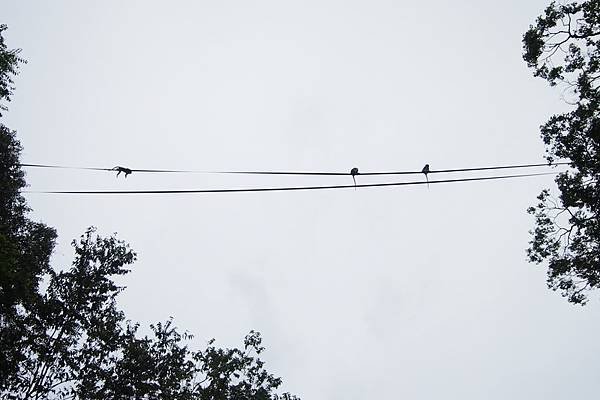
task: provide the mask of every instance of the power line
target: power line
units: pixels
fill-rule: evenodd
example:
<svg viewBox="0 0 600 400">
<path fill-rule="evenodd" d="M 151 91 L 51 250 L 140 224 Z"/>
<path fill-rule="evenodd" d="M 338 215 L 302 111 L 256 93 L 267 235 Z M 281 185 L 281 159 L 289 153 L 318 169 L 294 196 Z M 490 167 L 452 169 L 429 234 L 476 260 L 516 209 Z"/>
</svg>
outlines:
<svg viewBox="0 0 600 400">
<path fill-rule="evenodd" d="M 316 190 L 324 190 L 339 189 L 379 187 L 404 186 L 422 185 L 428 183 L 424 181 L 416 182 L 404 182 L 384 183 L 349 185 L 317 186 L 291 187 L 253 188 L 239 189 L 203 189 L 181 190 L 143 190 L 121 191 L 25 191 L 22 193 L 37 194 L 61 194 L 84 195 L 128 195 L 151 194 L 193 194 L 216 193 L 266 192 L 281 191 Z M 429 181 L 430 184 L 465 182 L 475 181 L 494 180 L 528 177 L 548 175 L 555 175 L 555 173 L 536 173 L 532 174 L 525 174 L 470 178 L 439 180 L 435 181 Z"/>
<path fill-rule="evenodd" d="M 523 164 L 519 165 L 497 166 L 466 168 L 435 170 L 431 170 L 427 173 L 446 173 L 457 172 L 480 171 L 487 170 L 510 169 L 528 168 L 537 167 L 546 167 L 556 165 L 569 165 L 568 161 L 563 163 L 543 164 Z M 216 171 L 213 173 L 232 174 L 244 174 L 267 175 L 336 175 L 347 176 L 352 174 L 350 172 L 344 173 L 322 172 L 302 172 L 280 171 Z M 414 171 L 398 171 L 376 172 L 360 172 L 355 175 L 369 176 L 384 175 L 406 175 L 423 174 L 422 170 Z"/>
<path fill-rule="evenodd" d="M 34 164 L 22 163 L 20 165 L 21 167 L 36 168 L 60 169 L 83 170 L 107 171 L 112 171 L 112 169 L 108 168 L 86 167 L 63 166 L 59 165 Z"/>
<path fill-rule="evenodd" d="M 166 169 L 138 169 L 128 168 L 131 172 L 144 173 L 189 173 L 212 174 L 235 174 L 258 175 L 292 175 L 315 176 L 349 176 L 351 172 L 330 172 L 308 171 L 223 171 L 186 170 Z M 429 173 L 440 173 L 463 172 L 506 169 L 513 169 L 567 165 L 571 163 L 565 162 L 559 162 L 550 164 L 546 163 L 530 164 L 522 164 L 498 166 L 492 166 L 465 168 L 430 170 Z M 89 170 L 115 172 L 115 168 L 83 167 L 55 165 L 21 163 L 21 167 L 81 170 Z M 361 172 L 357 175 L 367 176 L 384 175 L 405 175 L 422 174 L 421 170 L 416 171 L 399 171 L 377 172 Z"/>
</svg>

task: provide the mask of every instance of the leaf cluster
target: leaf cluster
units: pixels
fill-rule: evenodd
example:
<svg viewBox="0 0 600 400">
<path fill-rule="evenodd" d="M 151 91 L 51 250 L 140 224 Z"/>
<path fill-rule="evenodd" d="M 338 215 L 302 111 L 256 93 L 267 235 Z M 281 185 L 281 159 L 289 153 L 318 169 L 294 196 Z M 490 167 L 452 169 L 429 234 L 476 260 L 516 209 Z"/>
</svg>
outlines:
<svg viewBox="0 0 600 400">
<path fill-rule="evenodd" d="M 559 291 L 572 303 L 585 304 L 587 300 L 586 292 L 600 287 L 600 94 L 599 90 L 600 70 L 600 0 L 588 0 L 580 3 L 560 4 L 552 2 L 523 36 L 524 59 L 535 75 L 548 81 L 551 86 L 563 86 L 570 94 L 571 111 L 553 116 L 541 127 L 541 136 L 546 146 L 546 158 L 550 164 L 558 160 L 568 160 L 571 167 L 569 171 L 559 174 L 556 179 L 559 196 L 553 197 L 547 189 L 538 196 L 539 203 L 527 211 L 535 217 L 535 226 L 528 251 L 529 260 L 536 263 L 548 262 L 548 286 Z"/>
<path fill-rule="evenodd" d="M 18 74 L 19 63 L 27 63 L 24 59 L 19 56 L 21 49 L 13 49 L 9 50 L 6 45 L 2 34 L 7 28 L 5 24 L 0 24 L 0 118 L 2 115 L 2 111 L 7 111 L 7 106 L 1 103 L 4 101 L 9 102 L 14 89 L 14 84 L 13 77 Z"/>
<path fill-rule="evenodd" d="M 8 382 L 7 377 L 15 375 L 18 370 L 17 366 L 25 360 L 23 338 L 28 334 L 27 315 L 35 309 L 40 300 L 39 286 L 43 276 L 50 272 L 49 262 L 55 243 L 56 231 L 42 223 L 31 221 L 26 215 L 29 209 L 20 191 L 25 185 L 24 175 L 19 166 L 19 156 L 21 147 L 13 132 L 0 123 L 0 189 L 0 252 L 0 350 L 0 391 Z"/>
<path fill-rule="evenodd" d="M 141 338 L 138 334 L 139 325 L 131 323 L 117 307 L 117 296 L 124 288 L 115 284 L 114 277 L 127 274 L 136 256 L 126 243 L 113 237 L 103 238 L 97 235 L 94 228 L 89 228 L 79 240 L 73 242 L 76 256 L 71 267 L 61 272 L 48 271 L 48 286 L 31 309 L 19 311 L 27 330 L 18 343 L 22 358 L 17 364 L 16 372 L 4 377 L 0 396 L 9 400 L 58 398 L 65 399 L 174 399 L 189 400 L 227 399 L 268 400 L 280 398 L 276 392 L 282 380 L 265 371 L 264 363 L 258 356 L 263 350 L 260 334 L 252 331 L 246 336 L 243 349 L 225 349 L 216 347 L 212 339 L 205 350 L 193 351 L 186 344 L 192 335 L 179 333 L 172 320 L 150 326 L 152 334 Z M 286 400 L 295 398 L 286 394 Z"/>
</svg>

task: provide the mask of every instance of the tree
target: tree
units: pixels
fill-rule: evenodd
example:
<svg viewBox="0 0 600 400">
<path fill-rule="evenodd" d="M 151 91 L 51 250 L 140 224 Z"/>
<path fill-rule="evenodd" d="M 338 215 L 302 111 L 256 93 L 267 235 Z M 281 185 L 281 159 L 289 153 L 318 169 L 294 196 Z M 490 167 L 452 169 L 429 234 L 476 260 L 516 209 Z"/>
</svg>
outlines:
<svg viewBox="0 0 600 400">
<path fill-rule="evenodd" d="M 74 245 L 76 256 L 70 269 L 60 272 L 50 271 L 48 288 L 44 293 L 35 310 L 25 317 L 28 331 L 22 347 L 26 357 L 19 364 L 19 373 L 14 376 L 2 394 L 5 399 L 71 398 L 76 399 L 266 399 L 277 399 L 275 392 L 282 381 L 265 371 L 263 362 L 255 356 L 263 351 L 260 334 L 252 331 L 245 339 L 244 350 L 215 348 L 212 340 L 204 351 L 192 351 L 183 343 L 192 336 L 177 331 L 171 320 L 151 326 L 152 337 L 137 337 L 138 325 L 125 320 L 125 314 L 117 308 L 116 296 L 124 289 L 114 284 L 113 277 L 129 273 L 127 267 L 135 261 L 136 255 L 125 243 L 113 237 L 100 238 L 91 227 Z"/>
<path fill-rule="evenodd" d="M 568 112 L 552 116 L 541 128 L 541 136 L 546 146 L 546 157 L 549 163 L 564 160 L 569 161 L 569 170 L 558 175 L 556 181 L 559 193 L 558 197 L 552 196 L 550 190 L 544 190 L 538 197 L 539 203 L 528 210 L 536 219 L 528 253 L 529 261 L 537 263 L 548 262 L 548 286 L 554 290 L 558 290 L 574 304 L 586 304 L 588 292 L 600 287 L 600 94 L 600 0 L 588 0 L 580 3 L 560 4 L 552 2 L 523 36 L 524 59 L 537 77 L 547 80 L 551 86 L 562 87 L 566 102 L 573 108 Z"/>
<path fill-rule="evenodd" d="M 26 332 L 24 316 L 37 303 L 39 282 L 43 274 L 49 271 L 49 261 L 56 236 L 55 230 L 43 224 L 32 221 L 25 216 L 29 210 L 20 192 L 25 186 L 24 174 L 19 167 L 20 144 L 16 139 L 15 133 L 0 123 L 0 251 L 0 349 L 0 390 L 4 387 L 7 377 L 17 373 L 17 365 L 23 360 L 22 339 Z M 1 33 L 6 29 L 6 25 L 0 25 L 0 113 L 7 109 L 3 102 L 9 102 L 13 89 L 13 77 L 18 71 L 19 62 L 24 62 L 18 55 L 20 50 L 8 50 Z"/>
<path fill-rule="evenodd" d="M 27 219 L 29 209 L 20 191 L 27 185 L 19 160 L 21 148 L 14 132 L 0 124 L 0 349 L 0 398 L 9 400 L 36 399 L 200 399 L 250 399 L 254 400 L 297 399 L 288 393 L 276 394 L 282 381 L 266 371 L 262 360 L 258 357 L 263 350 L 260 334 L 252 331 L 247 335 L 242 349 L 223 349 L 214 346 L 213 339 L 205 350 L 193 351 L 186 344 L 192 335 L 179 333 L 172 320 L 151 325 L 151 336 L 139 337 L 139 325 L 127 320 L 123 311 L 118 308 L 117 295 L 125 289 L 115 284 L 114 277 L 128 273 L 137 256 L 126 243 L 114 237 L 104 238 L 96 234 L 95 228 L 89 229 L 74 243 L 75 258 L 70 268 L 55 271 L 50 265 L 50 257 L 55 246 L 56 232 L 50 227 Z M 6 28 L 3 24 L 0 28 L 0 100 L 8 101 L 13 90 L 11 77 L 18 71 L 18 50 L 7 50 L 1 34 Z"/>
<path fill-rule="evenodd" d="M 9 102 L 14 89 L 12 77 L 18 74 L 19 63 L 27 63 L 24 59 L 19 56 L 21 49 L 15 49 L 9 50 L 4 41 L 2 34 L 7 28 L 5 24 L 0 24 L 0 110 L 3 111 L 7 111 L 7 106 L 1 103 L 3 101 Z M 3 115 L 0 111 L 0 118 Z"/>
</svg>

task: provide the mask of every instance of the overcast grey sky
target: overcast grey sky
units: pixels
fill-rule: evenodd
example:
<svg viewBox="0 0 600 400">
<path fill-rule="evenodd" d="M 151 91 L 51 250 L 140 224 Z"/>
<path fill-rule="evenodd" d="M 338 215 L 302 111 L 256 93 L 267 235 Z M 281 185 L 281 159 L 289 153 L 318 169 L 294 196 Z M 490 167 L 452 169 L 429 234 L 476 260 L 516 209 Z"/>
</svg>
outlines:
<svg viewBox="0 0 600 400">
<path fill-rule="evenodd" d="M 434 169 L 543 161 L 543 148 L 537 129 L 550 115 L 565 108 L 558 91 L 533 78 L 521 58 L 521 35 L 549 2 L 543 1 L 245 1 L 3 1 L 1 8 L 8 46 L 21 47 L 28 64 L 23 67 L 5 124 L 17 131 L 24 148 L 22 162 L 133 168 L 348 170 L 355 166 L 364 171 L 419 169 L 427 162 Z M 60 235 L 54 264 L 67 267 L 73 255 L 69 243 L 92 224 L 103 234 L 118 232 L 140 255 L 120 302 L 130 318 L 146 324 L 173 316 L 177 325 L 195 334 L 198 347 L 214 336 L 220 345 L 237 346 L 251 328 L 263 333 L 268 370 L 284 378 L 284 389 L 308 399 L 414 398 L 418 399 L 555 399 L 596 397 L 600 389 L 600 326 L 598 298 L 582 309 L 546 289 L 544 268 L 526 263 L 525 252 L 533 222 L 525 211 L 543 187 L 553 186 L 552 177 L 395 188 L 302 192 L 124 197 L 27 196 L 36 218 L 56 227 Z M 134 174 L 125 180 L 106 173 L 58 170 L 27 170 L 31 189 L 150 189 L 240 187 L 322 183 L 350 184 L 349 177 L 320 178 Z M 358 177 L 364 183 L 378 180 Z"/>
</svg>

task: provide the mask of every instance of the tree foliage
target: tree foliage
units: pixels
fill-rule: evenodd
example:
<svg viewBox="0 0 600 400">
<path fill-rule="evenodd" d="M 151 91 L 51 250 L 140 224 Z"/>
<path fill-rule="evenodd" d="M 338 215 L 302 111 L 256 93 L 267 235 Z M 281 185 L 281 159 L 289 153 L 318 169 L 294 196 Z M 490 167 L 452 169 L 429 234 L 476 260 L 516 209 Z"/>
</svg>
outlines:
<svg viewBox="0 0 600 400">
<path fill-rule="evenodd" d="M 600 0 L 590 0 L 579 3 L 559 4 L 553 1 L 523 36 L 524 59 L 535 75 L 548 81 L 551 86 L 562 87 L 567 101 L 573 109 L 568 112 L 552 116 L 541 128 L 541 136 L 546 146 L 546 158 L 550 163 L 566 159 L 570 164 L 569 171 L 557 175 L 558 197 L 552 196 L 550 190 L 544 190 L 538 197 L 539 203 L 528 210 L 535 218 L 536 224 L 528 252 L 529 260 L 536 263 L 548 262 L 548 284 L 550 288 L 560 291 L 571 303 L 586 304 L 588 292 L 600 286 L 600 93 Z"/>
<path fill-rule="evenodd" d="M 128 266 L 135 262 L 136 255 L 125 243 L 113 237 L 102 238 L 90 227 L 79 240 L 73 242 L 76 256 L 71 268 L 60 272 L 50 271 L 47 288 L 33 310 L 25 315 L 27 331 L 20 348 L 24 356 L 18 367 L 18 373 L 10 376 L 1 393 L 4 399 L 38 399 L 42 398 L 95 399 L 250 399 L 263 400 L 280 398 L 275 392 L 282 381 L 265 371 L 263 362 L 257 357 L 263 350 L 260 335 L 255 331 L 246 336 L 243 350 L 216 348 L 213 339 L 205 350 L 191 351 L 185 343 L 192 336 L 179 333 L 171 320 L 151 325 L 152 336 L 138 337 L 138 325 L 127 321 L 123 312 L 118 309 L 116 299 L 123 288 L 115 284 L 114 277 L 128 273 Z M 284 394 L 281 398 L 292 399 L 290 395 Z"/>
<path fill-rule="evenodd" d="M 42 275 L 49 271 L 49 262 L 56 236 L 55 231 L 44 224 L 35 222 L 27 218 L 28 206 L 19 191 L 27 185 L 19 165 L 20 145 L 16 138 L 16 133 L 0 123 L 0 307 L 0 371 L 0 388 L 4 387 L 4 377 L 17 373 L 17 366 L 24 358 L 22 347 L 22 339 L 27 332 L 25 314 L 33 309 L 39 299 L 38 288 Z M 8 50 L 1 33 L 6 29 L 6 25 L 0 25 L 0 112 L 7 109 L 3 103 L 10 101 L 13 88 L 13 79 L 22 60 L 18 56 L 20 50 Z"/>
<path fill-rule="evenodd" d="M 27 63 L 23 58 L 19 57 L 20 49 L 8 49 L 4 41 L 2 34 L 7 28 L 5 24 L 0 24 L 0 118 L 2 115 L 2 111 L 6 111 L 7 109 L 6 105 L 2 104 L 3 101 L 9 102 L 14 89 L 12 77 L 18 74 L 19 63 Z"/>
<path fill-rule="evenodd" d="M 140 336 L 138 324 L 132 323 L 118 307 L 117 298 L 124 288 L 116 284 L 115 278 L 128 273 L 137 256 L 126 243 L 114 237 L 101 238 L 92 227 L 73 243 L 75 254 L 72 266 L 58 271 L 51 267 L 50 260 L 55 245 L 56 233 L 51 227 L 28 219 L 29 209 L 20 191 L 27 185 L 19 160 L 21 147 L 14 132 L 0 123 L 0 398 L 10 400 L 39 399 L 125 400 L 151 399 L 212 400 L 222 399 L 273 400 L 278 399 L 293 400 L 295 396 L 276 393 L 282 381 L 266 371 L 259 356 L 263 349 L 259 333 L 252 331 L 245 338 L 243 349 L 225 349 L 216 347 L 213 339 L 204 350 L 193 351 L 188 346 L 191 335 L 179 332 L 171 320 L 150 326 L 150 335 Z M 13 90 L 11 77 L 16 73 L 20 61 L 17 50 L 7 50 L 1 35 L 5 28 L 2 24 L 0 28 L 0 100 L 8 101 Z"/>
</svg>

